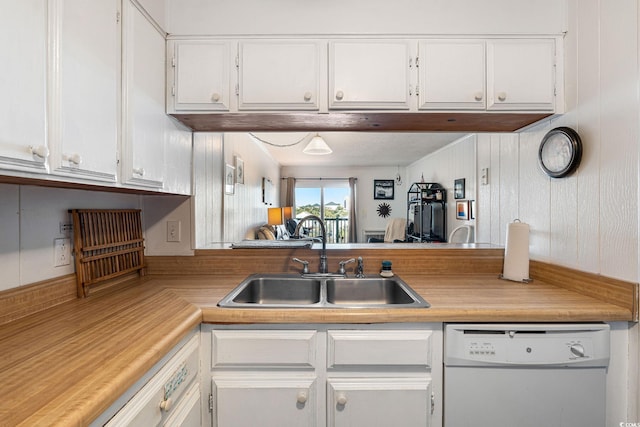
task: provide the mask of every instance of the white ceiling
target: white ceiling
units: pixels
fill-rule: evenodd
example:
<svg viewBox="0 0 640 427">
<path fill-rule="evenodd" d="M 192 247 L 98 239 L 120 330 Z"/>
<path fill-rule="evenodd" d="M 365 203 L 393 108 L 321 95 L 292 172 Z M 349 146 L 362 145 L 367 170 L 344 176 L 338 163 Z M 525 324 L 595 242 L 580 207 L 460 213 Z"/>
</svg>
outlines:
<svg viewBox="0 0 640 427">
<path fill-rule="evenodd" d="M 257 132 L 252 134 L 262 141 L 264 146 L 277 162 L 283 166 L 320 166 L 324 165 L 337 166 L 406 166 L 416 161 L 430 153 L 466 135 L 462 133 L 398 133 L 338 132 L 321 132 L 320 135 L 332 149 L 333 153 L 326 155 L 308 155 L 301 152 L 315 133 L 271 133 Z"/>
</svg>

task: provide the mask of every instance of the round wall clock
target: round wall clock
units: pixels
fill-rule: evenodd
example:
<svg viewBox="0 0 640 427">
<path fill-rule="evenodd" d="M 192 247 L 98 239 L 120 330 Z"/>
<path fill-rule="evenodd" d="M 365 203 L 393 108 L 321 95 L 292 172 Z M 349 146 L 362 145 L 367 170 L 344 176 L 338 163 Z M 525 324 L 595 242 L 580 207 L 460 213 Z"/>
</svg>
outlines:
<svg viewBox="0 0 640 427">
<path fill-rule="evenodd" d="M 540 144 L 538 154 L 538 158 L 541 169 L 549 176 L 555 178 L 559 178 L 564 177 L 572 173 L 578 166 L 580 162 L 582 153 L 582 145 L 580 137 L 573 129 L 566 127 L 559 127 L 551 130 L 544 136 Z"/>
</svg>

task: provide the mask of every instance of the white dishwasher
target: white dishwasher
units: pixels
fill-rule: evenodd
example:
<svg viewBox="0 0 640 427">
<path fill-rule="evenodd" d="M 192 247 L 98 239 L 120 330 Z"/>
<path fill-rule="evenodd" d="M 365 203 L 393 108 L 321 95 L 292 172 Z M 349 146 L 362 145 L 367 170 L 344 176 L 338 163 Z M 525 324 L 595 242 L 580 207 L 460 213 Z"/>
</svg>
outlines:
<svg viewBox="0 0 640 427">
<path fill-rule="evenodd" d="M 584 324 L 445 324 L 444 363 L 444 427 L 601 427 L 605 426 L 606 392 L 606 372 L 609 360 L 609 325 L 600 323 Z"/>
</svg>

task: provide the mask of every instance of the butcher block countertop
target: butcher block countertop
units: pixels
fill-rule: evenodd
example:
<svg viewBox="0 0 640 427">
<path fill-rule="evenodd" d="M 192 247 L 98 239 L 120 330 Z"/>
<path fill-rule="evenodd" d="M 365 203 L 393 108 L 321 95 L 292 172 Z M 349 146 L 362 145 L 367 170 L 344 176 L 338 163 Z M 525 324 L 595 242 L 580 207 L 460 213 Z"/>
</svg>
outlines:
<svg viewBox="0 0 640 427">
<path fill-rule="evenodd" d="M 610 290 L 605 284 L 602 298 L 537 279 L 528 284 L 499 280 L 496 274 L 400 274 L 401 278 L 432 305 L 427 309 L 234 309 L 217 307 L 217 302 L 246 277 L 246 273 L 234 272 L 230 274 L 153 274 L 124 281 L 91 294 L 88 298 L 72 300 L 4 324 L 0 326 L 0 372 L 3 382 L 0 392 L 0 426 L 82 426 L 87 425 L 104 411 L 187 334 L 201 323 L 373 323 L 396 322 L 569 322 L 595 321 L 635 321 L 637 298 L 619 303 L 615 283 Z M 158 257 L 155 265 L 166 265 L 168 260 Z M 544 277 L 544 268 L 538 267 L 540 277 Z M 150 260 L 150 270 L 154 272 L 154 261 Z M 613 302 L 607 302 L 608 294 Z"/>
</svg>

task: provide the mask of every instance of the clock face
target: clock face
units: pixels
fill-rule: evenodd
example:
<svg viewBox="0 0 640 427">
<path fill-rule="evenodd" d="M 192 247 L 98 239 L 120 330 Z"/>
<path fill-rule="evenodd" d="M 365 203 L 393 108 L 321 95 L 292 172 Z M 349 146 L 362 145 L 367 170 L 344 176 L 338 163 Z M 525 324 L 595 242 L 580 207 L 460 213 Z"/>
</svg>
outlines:
<svg viewBox="0 0 640 427">
<path fill-rule="evenodd" d="M 562 127 L 551 130 L 543 139 L 540 145 L 539 152 L 539 162 L 542 169 L 546 174 L 554 178 L 558 178 L 566 176 L 573 172 L 580 162 L 582 148 L 580 138 L 572 129 Z"/>
</svg>

